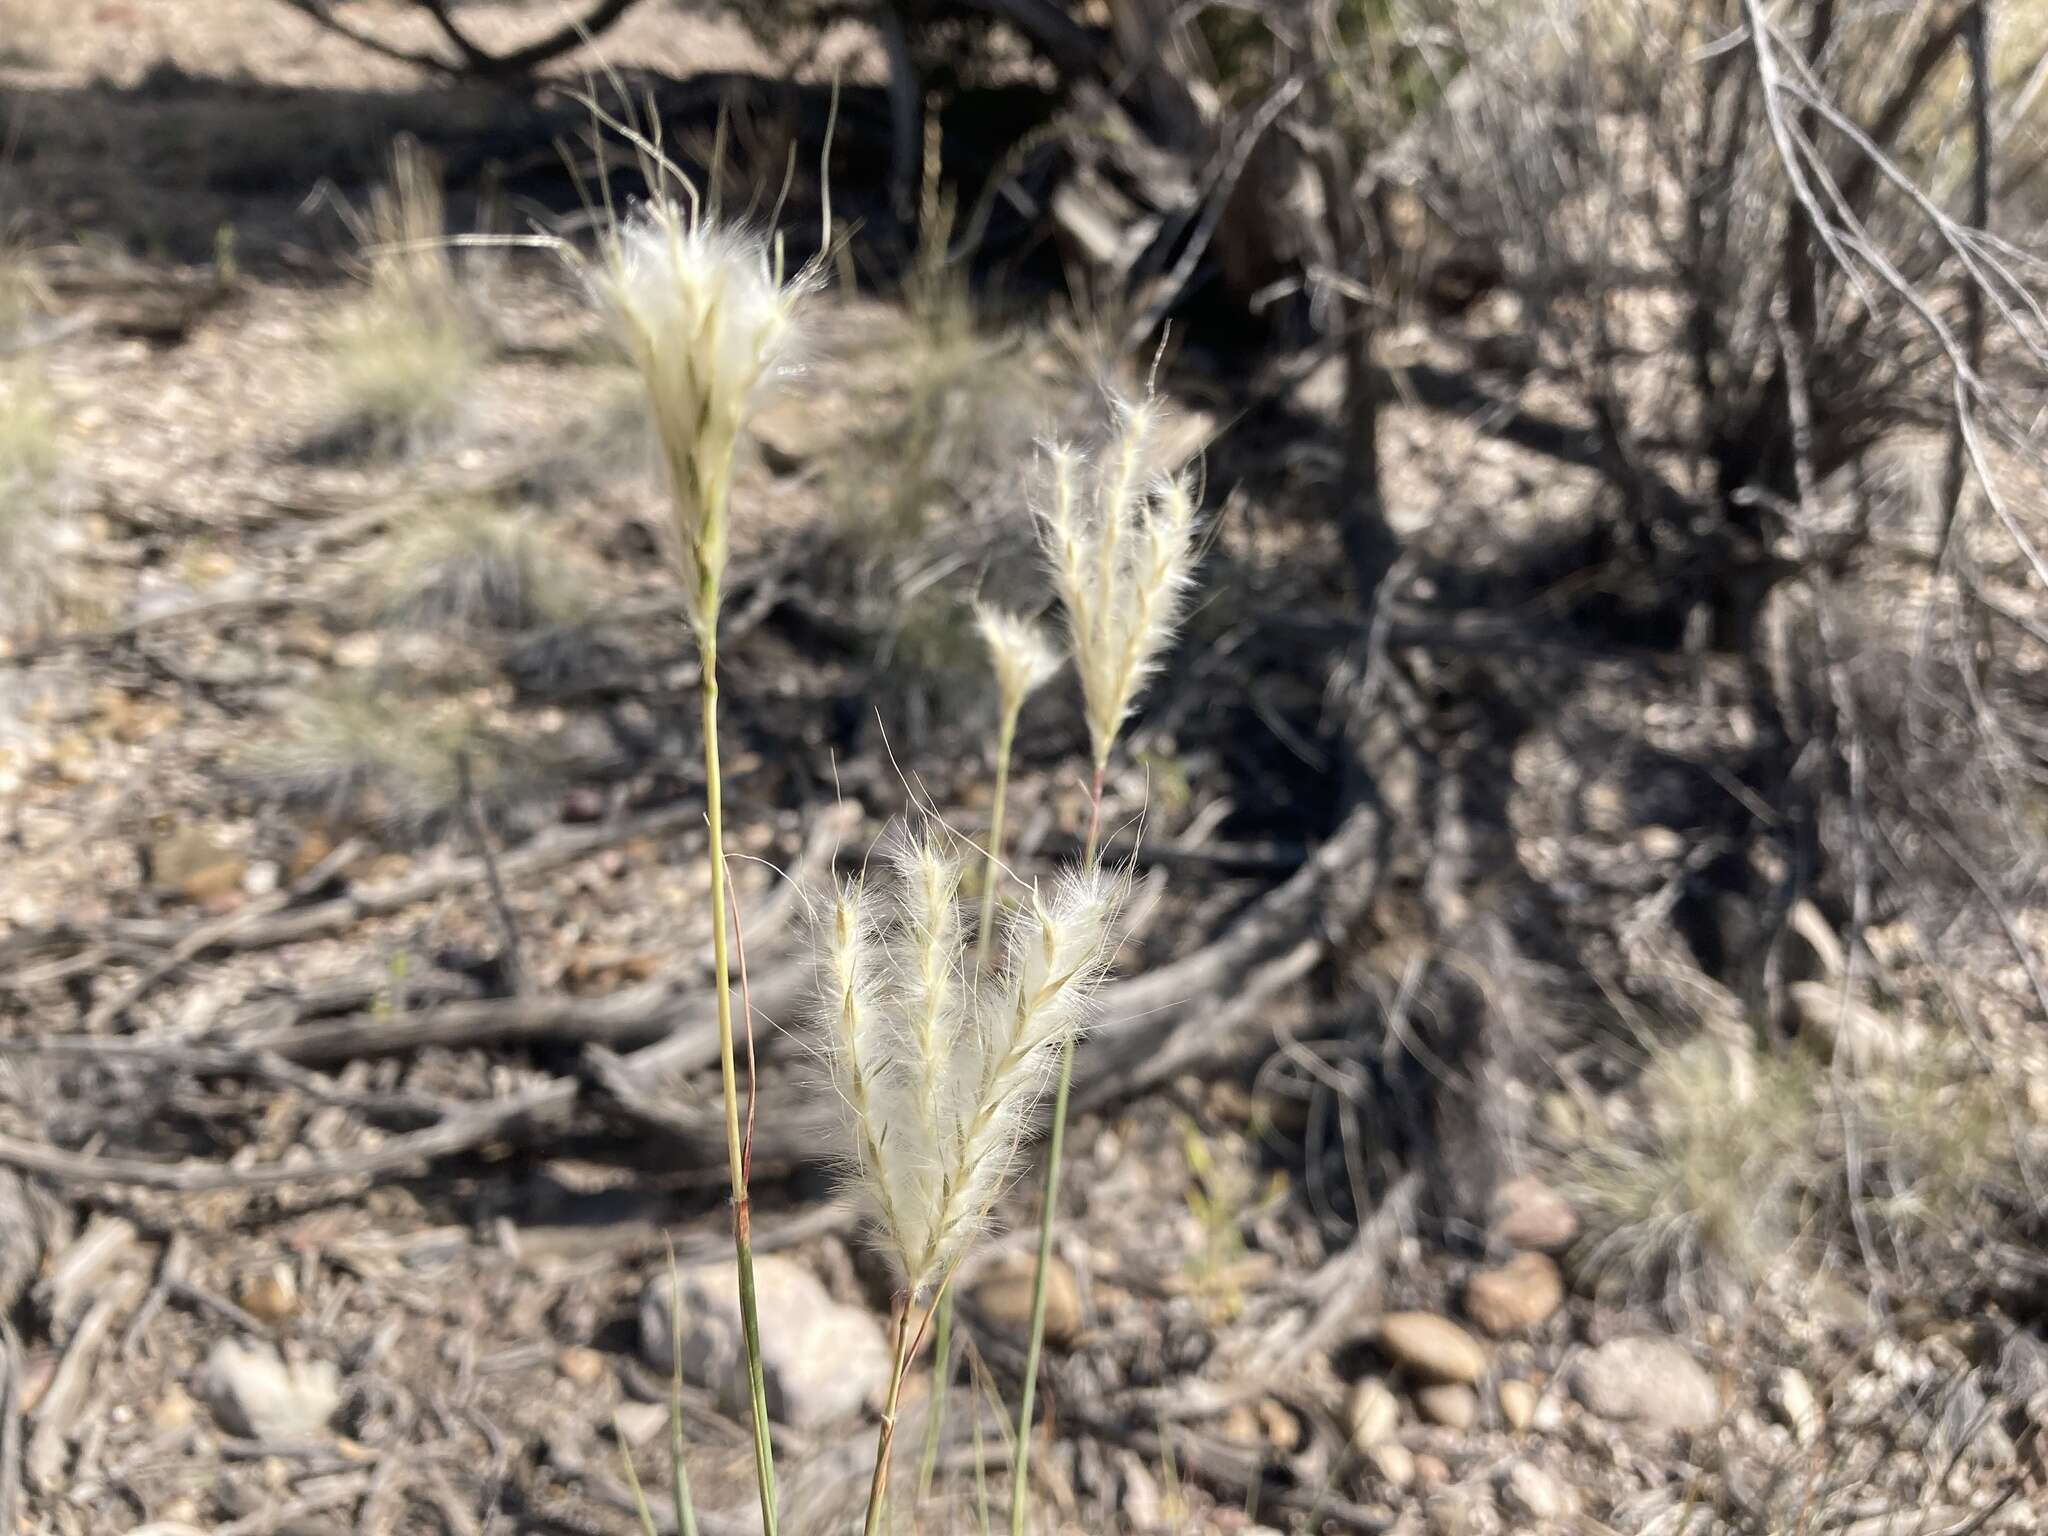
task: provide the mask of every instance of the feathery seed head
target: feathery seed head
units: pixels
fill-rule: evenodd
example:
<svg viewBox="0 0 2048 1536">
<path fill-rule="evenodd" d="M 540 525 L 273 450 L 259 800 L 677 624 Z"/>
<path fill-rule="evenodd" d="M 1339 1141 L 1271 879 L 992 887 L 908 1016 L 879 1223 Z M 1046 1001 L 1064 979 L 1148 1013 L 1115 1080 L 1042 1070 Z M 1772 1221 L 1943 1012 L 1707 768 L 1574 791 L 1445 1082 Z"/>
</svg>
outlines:
<svg viewBox="0 0 2048 1536">
<path fill-rule="evenodd" d="M 1101 872 L 1064 876 L 1047 895 L 1039 892 L 1009 921 L 1004 968 L 987 977 L 970 974 L 956 905 L 964 870 L 956 846 L 930 832 L 898 837 L 887 851 L 889 898 L 878 904 L 857 881 L 843 886 L 823 913 L 818 940 L 820 1036 L 845 1116 L 847 1158 L 882 1245 L 913 1295 L 936 1285 L 983 1226 L 1006 1181 L 1059 1052 L 1082 1027 L 1090 997 L 1107 969 L 1120 881 Z"/>
<path fill-rule="evenodd" d="M 975 608 L 976 625 L 989 651 L 998 687 L 999 707 L 1005 719 L 1014 716 L 1029 695 L 1051 678 L 1065 659 L 1040 626 L 1016 614 L 978 602 Z"/>
<path fill-rule="evenodd" d="M 1048 446 L 1049 485 L 1039 517 L 1041 544 L 1067 615 L 1069 636 L 1082 686 L 1094 762 L 1104 763 L 1119 731 L 1177 629 L 1193 579 L 1197 529 L 1193 480 L 1187 470 L 1169 471 L 1156 464 L 1161 412 L 1155 401 L 1111 401 L 1117 430 L 1098 456 L 1088 460 L 1064 444 Z"/>
<path fill-rule="evenodd" d="M 582 264 L 585 277 L 642 382 L 669 478 L 691 622 L 702 644 L 713 636 L 729 542 L 728 507 L 734 450 L 762 387 L 790 365 L 801 299 L 815 286 L 815 269 L 785 276 L 778 244 L 743 230 L 717 224 L 665 194 L 607 225 L 600 238 L 598 261 Z"/>
</svg>

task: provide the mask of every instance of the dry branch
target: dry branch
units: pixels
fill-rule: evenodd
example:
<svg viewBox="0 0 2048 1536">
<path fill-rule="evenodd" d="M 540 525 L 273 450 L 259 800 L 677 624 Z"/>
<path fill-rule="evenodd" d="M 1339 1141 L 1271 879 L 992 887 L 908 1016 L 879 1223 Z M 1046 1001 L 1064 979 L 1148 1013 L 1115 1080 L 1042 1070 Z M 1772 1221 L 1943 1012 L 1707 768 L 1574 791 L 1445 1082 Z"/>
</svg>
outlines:
<svg viewBox="0 0 2048 1536">
<path fill-rule="evenodd" d="M 272 1188 L 289 1185 L 314 1186 L 412 1170 L 436 1159 L 559 1121 L 576 1102 L 579 1084 L 553 1078 L 534 1089 L 478 1105 L 454 1107 L 435 1126 L 393 1137 L 371 1149 L 239 1169 L 204 1159 L 165 1163 L 141 1159 L 71 1153 L 11 1136 L 0 1135 L 0 1164 L 66 1182 L 133 1186 L 186 1193 L 226 1189 Z"/>
</svg>

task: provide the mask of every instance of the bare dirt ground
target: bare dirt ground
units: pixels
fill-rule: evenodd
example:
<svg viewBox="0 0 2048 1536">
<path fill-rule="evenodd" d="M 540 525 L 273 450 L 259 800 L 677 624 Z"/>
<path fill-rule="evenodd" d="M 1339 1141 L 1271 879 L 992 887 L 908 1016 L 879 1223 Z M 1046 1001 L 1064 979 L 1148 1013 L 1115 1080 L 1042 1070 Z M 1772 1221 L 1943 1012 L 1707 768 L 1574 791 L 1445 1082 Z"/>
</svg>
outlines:
<svg viewBox="0 0 2048 1536">
<path fill-rule="evenodd" d="M 730 1253 L 705 1000 L 706 898 L 693 653 L 648 518 L 660 499 L 625 376 L 553 262 L 494 250 L 463 266 L 487 342 L 455 417 L 396 444 L 359 431 L 338 395 L 332 339 L 362 296 L 323 179 L 360 203 L 394 133 L 519 140 L 531 108 L 372 58 L 266 0 L 10 2 L 0 61 L 11 139 L 1 228 L 35 258 L 35 389 L 49 402 L 62 516 L 42 615 L 0 654 L 0 1508 L 21 1532 L 632 1531 L 622 1454 L 665 1509 L 668 1379 L 642 1319 L 670 1274 Z M 1501 763 L 1505 875 L 1483 847 L 1390 882 L 1367 934 L 1239 951 L 1207 947 L 1341 878 L 1315 776 L 1340 745 L 1318 669 L 1267 665 L 1330 644 L 1342 598 L 1335 537 L 1288 507 L 1327 467 L 1312 438 L 1218 495 L 1204 600 L 1111 785 L 1107 821 L 1142 873 L 1125 974 L 1079 1076 L 1036 1524 L 1046 1531 L 2038 1531 L 2048 1504 L 2048 1281 L 2023 1180 L 2048 1118 L 2027 969 L 1987 945 L 1971 1040 L 1940 1037 L 1922 1116 L 1981 1116 L 1986 1157 L 1900 1194 L 2004 1213 L 1917 1287 L 1853 1261 L 1764 1265 L 1754 1306 L 1668 1275 L 1766 1205 L 1771 1161 L 1841 1163 L 1825 1118 L 1784 1118 L 1707 1048 L 1672 1055 L 1662 1101 L 1635 1080 L 1645 1047 L 1548 971 L 1512 978 L 1531 1060 L 1437 1061 L 1402 1032 L 1434 1007 L 1401 915 L 1448 879 L 1473 919 L 1461 966 L 1484 971 L 1487 922 L 1542 895 L 1541 920 L 1684 995 L 1699 969 L 1664 939 L 1677 889 L 1711 852 L 1698 797 L 1748 815 L 1691 760 L 1743 722 L 1713 715 L 1714 673 L 1636 655 L 1585 663 L 1562 724 Z M 830 1194 L 803 1035 L 799 897 L 922 797 L 970 831 L 987 818 L 987 697 L 959 601 L 1037 590 L 1018 471 L 1038 430 L 1097 410 L 1085 348 L 1042 309 L 972 331 L 898 300 L 836 288 L 823 297 L 808 368 L 745 468 L 726 654 L 726 792 L 762 1059 L 755 1241 L 829 1327 L 815 1359 L 793 1363 L 783 1452 L 792 1530 L 847 1530 L 871 1451 L 875 1405 L 819 1409 L 887 1312 L 889 1281 Z M 1393 337 L 1389 497 L 1403 532 L 1466 568 L 1567 529 L 1594 489 L 1540 383 L 1487 368 L 1512 320 L 1481 313 Z M 969 1348 L 930 1498 L 899 1501 L 897 1530 L 981 1530 L 980 1478 L 1001 1512 L 1031 1180 L 962 1284 Z M 1439 1221 L 1442 1146 L 1400 1173 L 1396 1059 L 1521 1129 L 1492 1147 L 1478 1216 Z M 1010 822 L 1020 869 L 1073 853 L 1085 818 L 1077 711 L 1049 695 L 1027 714 Z M 739 28 L 654 2 L 605 42 L 614 62 L 675 76 L 781 67 Z M 715 1381 L 684 1390 L 694 1488 L 708 1530 L 748 1530 L 750 1442 Z M 513 595 L 449 599 L 427 535 L 485 505 L 514 528 Z M 1668 1159 L 1675 1203 L 1622 1230 L 1598 1217 L 1603 1149 L 1647 1134 Z M 1260 406 L 1191 365 L 1179 386 L 1193 431 L 1271 433 Z M 1931 968 L 1887 995 L 1875 1028 L 1925 1043 L 1944 987 Z M 1378 987 L 1388 1025 L 1362 1046 L 1331 964 Z M 454 218 L 515 229 L 531 207 L 492 205 L 452 166 Z M 481 36 L 514 35 L 540 7 L 475 7 Z M 907 1488 L 932 1387 L 923 1373 L 901 1439 Z M 1285 410 L 1315 419 L 1329 370 L 1286 388 Z M 1685 1097 L 1724 1091 L 1754 1110 L 1738 1122 Z"/>
</svg>

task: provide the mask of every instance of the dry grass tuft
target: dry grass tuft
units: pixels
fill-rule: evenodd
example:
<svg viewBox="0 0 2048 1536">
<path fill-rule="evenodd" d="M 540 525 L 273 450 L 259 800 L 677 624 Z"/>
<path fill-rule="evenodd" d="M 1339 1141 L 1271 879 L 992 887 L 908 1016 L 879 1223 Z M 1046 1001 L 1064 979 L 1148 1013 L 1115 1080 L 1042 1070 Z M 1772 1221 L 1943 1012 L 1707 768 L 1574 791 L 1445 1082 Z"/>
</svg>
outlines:
<svg viewBox="0 0 2048 1536">
<path fill-rule="evenodd" d="M 411 138 L 400 138 L 393 147 L 389 181 L 373 192 L 367 212 L 343 211 L 363 249 L 365 290 L 328 338 L 344 418 L 384 449 L 412 447 L 447 431 L 457 420 L 487 353 L 484 331 L 461 286 L 449 248 L 440 172 L 432 157 Z"/>
<path fill-rule="evenodd" d="M 1819 1123 L 1819 1068 L 1803 1054 L 1764 1062 L 1707 1036 L 1676 1047 L 1657 1046 L 1643 1080 L 1643 1119 L 1594 1136 L 1572 1169 L 1572 1197 L 1586 1214 L 1587 1235 L 1576 1266 L 1601 1290 L 1629 1303 L 1654 1305 L 1686 1322 L 1705 1312 L 1733 1310 L 1770 1265 L 1790 1253 L 1802 1224 L 1801 1199 L 1816 1177 L 1814 1145 Z"/>
<path fill-rule="evenodd" d="M 1596 1133 L 1579 1152 L 1569 1173 L 1570 1194 L 1586 1216 L 1587 1234 L 1573 1258 L 1581 1280 L 1612 1301 L 1656 1307 L 1677 1325 L 1691 1326 L 1706 1312 L 1738 1313 L 1762 1281 L 1782 1264 L 1803 1273 L 1846 1251 L 1881 1269 L 1904 1267 L 1898 1283 L 1925 1287 L 1933 1275 L 1985 1261 L 1983 1233 L 2006 1229 L 2021 1243 L 2030 1202 L 2011 1108 L 1982 1064 L 1950 1058 L 1936 1042 L 1908 1055 L 1838 1072 L 1827 1060 L 1797 1049 L 1764 1056 L 1702 1036 L 1677 1047 L 1657 1046 L 1642 1079 L 1642 1116 Z"/>
<path fill-rule="evenodd" d="M 391 623 L 460 635 L 517 634 L 576 619 L 585 608 L 577 582 L 535 517 L 486 503 L 466 502 L 424 509 L 392 542 L 379 575 L 383 611 Z"/>
<path fill-rule="evenodd" d="M 485 705 L 470 694 L 425 695 L 373 683 L 352 683 L 303 697 L 289 713 L 277 738 L 249 748 L 235 766 L 238 775 L 261 790 L 335 820 L 401 833 L 417 833 L 455 809 L 460 797 L 459 759 L 467 756 L 474 791 L 487 799 L 500 797 L 517 787 L 522 763 L 531 768 L 531 753 L 492 725 Z"/>
<path fill-rule="evenodd" d="M 57 493 L 62 461 L 55 408 L 36 372 L 24 361 L 0 369 L 0 632 L 36 627 L 51 620 L 59 604 Z"/>
</svg>

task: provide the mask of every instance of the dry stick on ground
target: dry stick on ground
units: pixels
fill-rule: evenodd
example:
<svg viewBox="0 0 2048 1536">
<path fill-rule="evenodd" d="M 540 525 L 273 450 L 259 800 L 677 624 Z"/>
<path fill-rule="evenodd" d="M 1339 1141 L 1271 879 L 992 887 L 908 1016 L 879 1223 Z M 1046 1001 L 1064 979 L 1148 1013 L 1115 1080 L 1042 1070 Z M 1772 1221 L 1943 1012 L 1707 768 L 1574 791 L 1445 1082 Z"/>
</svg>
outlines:
<svg viewBox="0 0 2048 1536">
<path fill-rule="evenodd" d="M 396 46 L 335 16 L 330 0 L 281 0 L 325 29 L 383 57 L 446 75 L 473 74 L 488 77 L 524 74 L 594 39 L 614 26 L 637 0 L 597 0 L 583 16 L 566 20 L 554 31 L 504 54 L 494 54 L 479 46 L 455 24 L 444 0 L 415 0 L 458 54 L 453 62 L 433 53 Z"/>
<path fill-rule="evenodd" d="M 242 953 L 344 932 L 367 918 L 386 915 L 479 882 L 484 877 L 481 861 L 468 858 L 443 869 L 424 872 L 388 886 L 359 890 L 310 906 L 271 914 L 213 934 L 206 947 Z M 544 872 L 629 840 L 702 824 L 701 803 L 668 806 L 596 828 L 558 829 L 538 836 L 501 860 L 501 871 L 510 880 Z M 197 931 L 220 928 L 219 919 L 196 923 L 153 919 L 118 919 L 89 928 L 65 925 L 15 936 L 0 946 L 0 963 L 18 963 L 20 956 L 49 949 L 114 943 L 172 948 L 185 942 Z"/>
<path fill-rule="evenodd" d="M 87 1033 L 101 1032 L 123 1015 L 155 985 L 197 955 L 217 945 L 259 919 L 282 910 L 294 900 L 318 888 L 355 856 L 359 845 L 350 840 L 343 843 L 292 886 L 225 916 L 198 924 L 163 956 L 148 966 L 125 987 L 92 1010 L 85 1023 Z"/>
<path fill-rule="evenodd" d="M 22 1379 L 25 1369 L 25 1356 L 19 1337 L 4 1311 L 0 1311 L 0 1531 L 14 1532 L 20 1529 L 19 1520 L 23 1440 Z"/>
<path fill-rule="evenodd" d="M 126 1272 L 110 1282 L 71 1335 L 60 1364 L 39 1405 L 23 1463 L 30 1486 L 49 1494 L 59 1486 L 65 1470 L 69 1432 L 83 1406 L 100 1353 L 120 1316 L 136 1301 L 144 1285 L 141 1276 Z"/>
<path fill-rule="evenodd" d="M 288 1185 L 320 1185 L 407 1171 L 442 1157 L 560 1120 L 576 1102 L 579 1086 L 575 1081 L 552 1079 L 537 1087 L 483 1104 L 452 1107 L 437 1125 L 393 1137 L 367 1151 L 310 1158 L 300 1162 L 236 1168 L 204 1159 L 170 1163 L 68 1152 L 11 1136 L 0 1135 L 0 1164 L 66 1181 L 130 1186 L 190 1193 L 226 1189 L 270 1188 Z"/>
<path fill-rule="evenodd" d="M 458 751 L 454 756 L 460 810 L 483 867 L 486 886 L 502 934 L 503 952 L 501 961 L 509 990 L 517 997 L 527 996 L 534 990 L 531 974 L 525 962 L 516 916 L 512 910 L 498 864 L 491 834 L 475 791 L 468 751 Z"/>
</svg>

